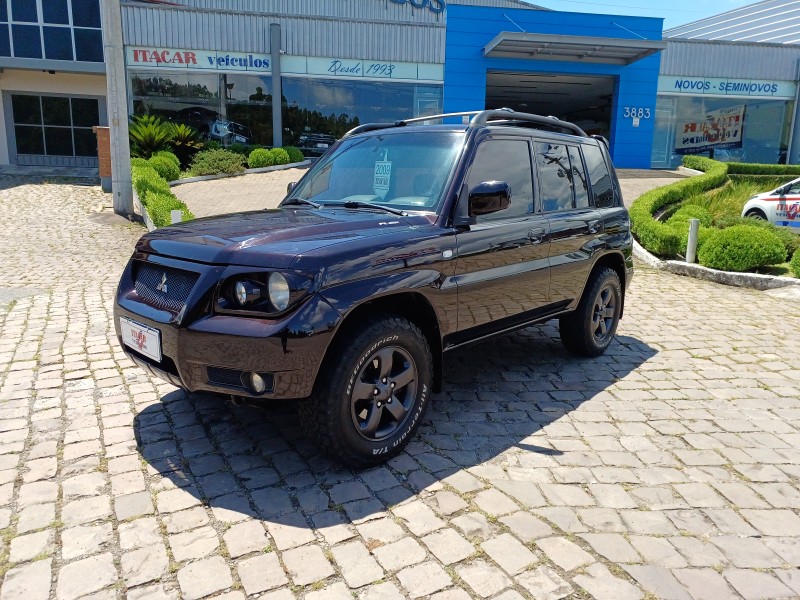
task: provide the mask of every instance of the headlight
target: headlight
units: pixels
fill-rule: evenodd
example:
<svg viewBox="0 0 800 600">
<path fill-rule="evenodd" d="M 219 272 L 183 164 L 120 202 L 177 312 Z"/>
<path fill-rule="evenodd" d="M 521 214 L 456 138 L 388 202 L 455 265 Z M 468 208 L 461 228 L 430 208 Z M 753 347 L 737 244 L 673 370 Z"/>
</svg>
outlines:
<svg viewBox="0 0 800 600">
<path fill-rule="evenodd" d="M 254 282 L 245 280 L 241 280 L 236 282 L 233 289 L 236 302 L 243 307 L 254 302 L 262 297 L 262 292 L 260 286 Z"/>
<path fill-rule="evenodd" d="M 274 272 L 269 276 L 268 287 L 268 297 L 273 306 L 279 311 L 285 310 L 288 306 L 290 298 L 290 288 L 286 277 L 280 273 Z"/>
<path fill-rule="evenodd" d="M 215 303 L 215 310 L 252 316 L 260 316 L 284 312 L 307 295 L 314 291 L 314 276 L 299 273 L 264 272 L 235 272 L 223 277 L 224 281 L 218 293 Z"/>
</svg>

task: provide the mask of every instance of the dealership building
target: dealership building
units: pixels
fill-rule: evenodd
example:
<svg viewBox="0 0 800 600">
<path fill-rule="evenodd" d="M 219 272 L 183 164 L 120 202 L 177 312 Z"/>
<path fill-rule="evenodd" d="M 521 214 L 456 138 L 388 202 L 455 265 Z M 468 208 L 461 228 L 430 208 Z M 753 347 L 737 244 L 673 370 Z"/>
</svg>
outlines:
<svg viewBox="0 0 800 600">
<path fill-rule="evenodd" d="M 118 23 L 101 22 L 100 0 L 0 0 L 0 165 L 95 166 L 97 162 L 92 126 L 109 124 L 108 115 L 152 114 L 192 125 L 213 140 L 266 145 L 296 145 L 313 152 L 360 123 L 501 107 L 561 117 L 608 138 L 615 163 L 622 168 L 671 168 L 687 153 L 713 154 L 718 159 L 771 163 L 800 161 L 797 109 L 799 45 L 794 37 L 753 36 L 752 14 L 758 14 L 763 32 L 785 19 L 787 1 L 769 0 L 746 8 L 738 21 L 729 15 L 664 32 L 661 19 L 551 11 L 517 0 L 224 0 L 121 1 Z M 124 66 L 103 63 L 103 37 L 121 29 Z"/>
</svg>

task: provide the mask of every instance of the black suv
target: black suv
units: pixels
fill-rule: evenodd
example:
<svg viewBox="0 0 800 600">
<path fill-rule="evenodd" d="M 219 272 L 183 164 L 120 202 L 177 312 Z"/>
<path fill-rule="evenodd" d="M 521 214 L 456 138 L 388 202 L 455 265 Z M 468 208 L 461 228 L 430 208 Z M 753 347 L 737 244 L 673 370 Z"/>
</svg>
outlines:
<svg viewBox="0 0 800 600">
<path fill-rule="evenodd" d="M 140 366 L 184 389 L 260 399 L 299 399 L 300 420 L 308 435 L 345 463 L 359 467 L 380 462 L 398 453 L 418 429 L 431 394 L 441 388 L 443 351 L 557 317 L 564 346 L 577 355 L 598 356 L 610 345 L 623 310 L 624 296 L 633 274 L 631 228 L 605 142 L 562 120 L 504 110 L 473 112 L 468 124 L 421 125 L 416 122 L 463 115 L 448 115 L 357 127 L 331 148 L 290 191 L 277 209 L 226 215 L 178 224 L 145 235 L 139 242 L 119 284 L 115 313 L 116 332 L 127 354 Z"/>
</svg>

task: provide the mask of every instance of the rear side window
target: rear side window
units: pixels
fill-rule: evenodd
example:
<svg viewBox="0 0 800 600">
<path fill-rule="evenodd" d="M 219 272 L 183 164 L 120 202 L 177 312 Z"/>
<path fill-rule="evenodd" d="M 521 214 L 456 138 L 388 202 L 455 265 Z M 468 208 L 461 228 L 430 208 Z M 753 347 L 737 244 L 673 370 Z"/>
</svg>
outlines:
<svg viewBox="0 0 800 600">
<path fill-rule="evenodd" d="M 589 187 L 583 163 L 579 149 L 575 146 L 568 146 L 568 150 L 571 167 L 571 175 L 572 183 L 575 195 L 575 204 L 576 208 L 587 208 L 590 206 L 589 195 Z"/>
<path fill-rule="evenodd" d="M 569 209 L 574 206 L 574 199 L 571 180 L 571 166 L 566 144 L 554 144 L 546 142 L 539 142 L 535 143 L 536 155 L 535 159 L 541 196 L 542 211 L 549 212 Z"/>
<path fill-rule="evenodd" d="M 511 204 L 508 209 L 478 217 L 478 221 L 504 219 L 522 216 L 533 211 L 533 184 L 528 142 L 524 140 L 492 139 L 482 142 L 478 148 L 467 178 L 468 190 L 472 190 L 477 184 L 488 181 L 505 181 L 511 187 Z"/>
<path fill-rule="evenodd" d="M 609 169 L 602 152 L 598 146 L 586 144 L 582 146 L 587 171 L 591 187 L 592 194 L 595 206 L 601 208 L 614 206 L 615 203 L 612 178 Z"/>
</svg>

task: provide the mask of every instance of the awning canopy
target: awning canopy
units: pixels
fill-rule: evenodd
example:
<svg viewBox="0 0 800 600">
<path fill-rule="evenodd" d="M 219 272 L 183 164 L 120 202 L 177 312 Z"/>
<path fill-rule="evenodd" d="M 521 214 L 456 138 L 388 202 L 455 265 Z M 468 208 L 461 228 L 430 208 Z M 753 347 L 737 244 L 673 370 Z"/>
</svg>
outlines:
<svg viewBox="0 0 800 600">
<path fill-rule="evenodd" d="M 656 40 L 592 37 L 516 32 L 501 32 L 482 50 L 485 57 L 510 58 L 627 65 L 642 59 L 666 48 L 667 41 Z"/>
</svg>

